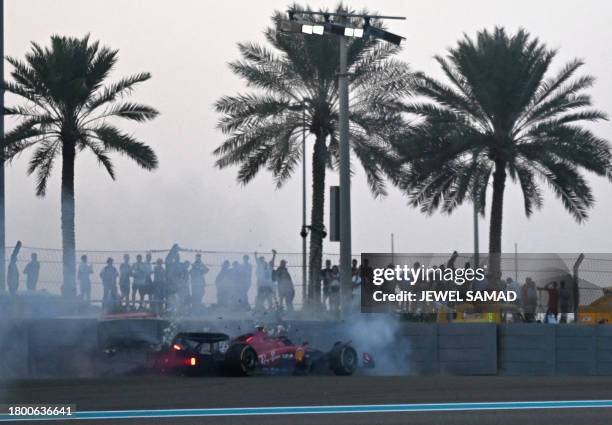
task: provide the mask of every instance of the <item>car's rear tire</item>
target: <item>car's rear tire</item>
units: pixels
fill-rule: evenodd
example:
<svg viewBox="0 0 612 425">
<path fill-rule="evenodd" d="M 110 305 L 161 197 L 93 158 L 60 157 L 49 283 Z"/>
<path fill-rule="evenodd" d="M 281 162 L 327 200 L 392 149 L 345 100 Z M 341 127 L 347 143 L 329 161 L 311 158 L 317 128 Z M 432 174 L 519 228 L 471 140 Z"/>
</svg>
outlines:
<svg viewBox="0 0 612 425">
<path fill-rule="evenodd" d="M 247 344 L 233 344 L 228 349 L 225 356 L 225 365 L 228 372 L 233 375 L 242 376 L 247 376 L 252 375 L 256 371 L 258 359 L 255 349 L 251 346 Z"/>
<path fill-rule="evenodd" d="M 342 376 L 348 376 L 353 374 L 357 368 L 358 364 L 358 357 L 357 353 L 355 349 L 349 345 L 346 345 L 336 351 L 335 352 L 331 360 L 332 371 L 337 375 Z"/>
</svg>

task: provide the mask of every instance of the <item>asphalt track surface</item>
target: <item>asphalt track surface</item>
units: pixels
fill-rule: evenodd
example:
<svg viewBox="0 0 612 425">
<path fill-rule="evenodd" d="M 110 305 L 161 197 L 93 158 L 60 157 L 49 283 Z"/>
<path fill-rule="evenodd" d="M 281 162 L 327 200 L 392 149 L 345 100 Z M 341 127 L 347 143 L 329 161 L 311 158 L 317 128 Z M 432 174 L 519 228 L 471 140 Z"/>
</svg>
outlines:
<svg viewBox="0 0 612 425">
<path fill-rule="evenodd" d="M 510 402 L 612 400 L 612 377 L 460 377 L 442 376 L 420 377 L 356 377 L 261 377 L 243 378 L 113 377 L 98 379 L 55 379 L 25 380 L 0 383 L 0 404 L 75 404 L 78 411 L 94 411 L 227 408 L 282 406 L 366 405 Z M 582 408 L 554 408 L 543 409 L 522 409 L 408 412 L 392 413 L 350 413 L 330 414 L 191 417 L 20 422 L 18 423 L 83 424 L 107 423 L 118 424 L 243 424 L 247 425 L 306 424 L 357 424 L 402 424 L 488 424 L 511 425 L 528 424 L 549 425 L 585 425 L 612 424 L 612 407 Z"/>
</svg>

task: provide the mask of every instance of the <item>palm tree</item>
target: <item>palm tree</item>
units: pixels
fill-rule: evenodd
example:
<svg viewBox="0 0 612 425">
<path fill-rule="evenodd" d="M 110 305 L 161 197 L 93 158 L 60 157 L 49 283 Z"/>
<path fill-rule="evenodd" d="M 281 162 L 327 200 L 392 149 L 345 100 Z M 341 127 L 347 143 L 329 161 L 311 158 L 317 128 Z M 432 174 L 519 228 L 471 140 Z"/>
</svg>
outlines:
<svg viewBox="0 0 612 425">
<path fill-rule="evenodd" d="M 547 184 L 579 223 L 586 219 L 594 198 L 582 170 L 605 176 L 609 173 L 611 162 L 610 148 L 607 141 L 597 137 L 579 123 L 606 119 L 605 113 L 591 108 L 591 98 L 583 92 L 593 85 L 594 78 L 590 76 L 573 77 L 584 62 L 577 60 L 570 61 L 554 76 L 545 76 L 557 53 L 523 30 L 509 36 L 503 28 L 496 28 L 493 32 L 481 31 L 474 41 L 466 36 L 444 57 L 435 57 L 450 85 L 422 75 L 415 90 L 424 100 L 407 106 L 406 110 L 417 115 L 419 120 L 398 140 L 398 151 L 410 167 L 401 184 L 411 197 L 411 203 L 429 214 L 438 209 L 449 214 L 466 199 L 473 201 L 484 215 L 488 183 L 492 179 L 492 200 L 490 214 L 489 255 L 490 276 L 497 280 L 500 275 L 500 263 L 504 190 L 507 177 L 520 185 L 524 198 L 524 209 L 527 216 L 542 205 L 542 183 Z"/>
<path fill-rule="evenodd" d="M 110 154 L 116 152 L 134 160 L 142 169 L 151 170 L 157 167 L 157 157 L 151 148 L 128 134 L 122 132 L 110 122 L 114 117 L 141 122 L 153 119 L 159 112 L 148 106 L 123 100 L 137 84 L 150 79 L 150 73 L 136 74 L 105 86 L 104 81 L 108 76 L 116 62 L 118 51 L 100 46 L 98 42 L 90 42 L 88 35 L 81 39 L 52 35 L 50 48 L 33 43 L 23 62 L 10 56 L 6 59 L 13 67 L 11 74 L 13 81 L 4 83 L 4 90 L 26 100 L 23 104 L 4 109 L 4 114 L 15 118 L 16 126 L 6 134 L 4 141 L 5 159 L 10 160 L 29 148 L 35 149 L 29 163 L 28 174 L 36 174 L 36 194 L 41 197 L 45 195 L 47 184 L 57 157 L 62 158 L 61 187 L 61 226 L 62 232 L 64 295 L 71 296 L 76 293 L 75 276 L 75 231 L 74 170 L 77 153 L 89 149 L 114 180 L 115 176 Z"/>
<path fill-rule="evenodd" d="M 238 181 L 245 185 L 264 167 L 271 172 L 279 189 L 291 176 L 303 153 L 301 147 L 302 113 L 294 107 L 303 103 L 306 109 L 305 131 L 314 137 L 312 161 L 312 199 L 309 267 L 310 271 L 309 298 L 316 303 L 320 298 L 319 273 L 321 269 L 326 169 L 335 169 L 338 164 L 338 87 L 337 83 L 339 44 L 336 38 L 282 33 L 268 27 L 264 34 L 271 48 L 253 43 L 241 43 L 237 45 L 243 58 L 230 64 L 231 70 L 246 81 L 253 91 L 248 93 L 222 97 L 215 104 L 217 111 L 223 114 L 218 127 L 228 137 L 214 152 L 219 158 L 215 164 L 220 168 L 239 164 Z M 364 168 L 370 188 L 375 196 L 386 195 L 384 174 L 395 169 L 395 160 L 388 143 L 389 136 L 403 125 L 400 100 L 409 89 L 411 74 L 406 64 L 392 58 L 401 50 L 397 46 L 380 43 L 374 40 L 351 39 L 348 49 L 348 65 L 350 72 L 350 140 L 353 152 Z M 272 19 L 275 23 L 283 17 L 278 11 Z M 343 6 L 338 6 L 336 12 L 348 12 Z"/>
</svg>

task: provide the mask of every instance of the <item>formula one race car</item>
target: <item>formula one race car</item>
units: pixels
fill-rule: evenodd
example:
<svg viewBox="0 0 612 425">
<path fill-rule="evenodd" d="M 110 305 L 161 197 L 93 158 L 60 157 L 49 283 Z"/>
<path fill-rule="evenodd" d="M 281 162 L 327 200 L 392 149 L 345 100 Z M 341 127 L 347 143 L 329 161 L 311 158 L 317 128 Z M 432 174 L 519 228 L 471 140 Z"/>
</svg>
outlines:
<svg viewBox="0 0 612 425">
<path fill-rule="evenodd" d="M 180 373 L 188 375 L 224 374 L 248 376 L 256 373 L 305 375 L 311 373 L 332 373 L 338 375 L 352 375 L 359 366 L 359 357 L 356 350 L 348 343 L 336 342 L 329 352 L 314 349 L 306 343 L 295 345 L 286 336 L 271 336 L 258 327 L 256 332 L 243 335 L 232 340 L 228 335 L 221 333 L 180 333 L 175 336 L 170 346 L 163 350 L 154 365 L 158 371 Z M 374 367 L 374 359 L 368 354 L 363 352 L 361 366 L 369 368 Z"/>
</svg>

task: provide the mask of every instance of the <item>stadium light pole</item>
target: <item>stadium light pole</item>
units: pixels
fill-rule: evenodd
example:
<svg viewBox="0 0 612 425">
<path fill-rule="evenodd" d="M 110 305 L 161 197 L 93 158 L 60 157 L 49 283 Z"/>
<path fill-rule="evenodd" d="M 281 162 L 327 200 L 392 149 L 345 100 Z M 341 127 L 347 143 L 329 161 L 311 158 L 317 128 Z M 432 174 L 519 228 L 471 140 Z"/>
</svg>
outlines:
<svg viewBox="0 0 612 425">
<path fill-rule="evenodd" d="M 307 239 L 308 233 L 306 220 L 307 214 L 306 173 L 306 109 L 307 109 L 305 98 L 301 102 L 289 105 L 289 109 L 293 111 L 301 111 L 302 119 L 302 227 L 299 235 L 302 237 L 302 299 L 302 308 L 305 306 L 308 299 L 307 288 Z"/>
<path fill-rule="evenodd" d="M 302 302 L 302 310 L 308 299 L 307 286 L 307 246 L 306 221 L 307 210 L 306 179 L 306 127 L 305 129 L 306 121 L 306 106 L 304 102 L 302 102 L 302 177 L 302 228 L 301 232 L 302 240 Z"/>
<path fill-rule="evenodd" d="M 283 32 L 287 32 L 322 35 L 326 33 L 335 35 L 339 37 L 339 71 L 338 75 L 339 105 L 339 139 L 340 208 L 340 267 L 342 314 L 347 311 L 352 286 L 351 265 L 352 257 L 351 222 L 350 179 L 349 103 L 349 96 L 347 58 L 348 54 L 347 38 L 373 38 L 399 45 L 404 38 L 372 25 L 370 19 L 397 19 L 404 20 L 405 17 L 344 13 L 319 12 L 288 10 L 289 19 L 278 21 L 278 29 Z M 321 16 L 325 17 L 325 22 L 315 22 L 299 21 L 294 18 L 296 14 L 309 16 Z M 364 19 L 363 28 L 357 28 L 346 24 L 348 19 Z M 331 17 L 341 18 L 341 22 L 330 22 Z"/>
<path fill-rule="evenodd" d="M 342 314 L 345 315 L 352 286 L 351 266 L 352 254 L 351 226 L 350 173 L 350 151 L 349 128 L 349 99 L 347 65 L 347 37 L 340 36 L 340 62 L 338 79 L 339 83 L 339 125 L 340 129 L 339 154 L 339 162 L 340 174 L 339 178 L 340 194 L 340 264 L 341 298 Z"/>
</svg>

